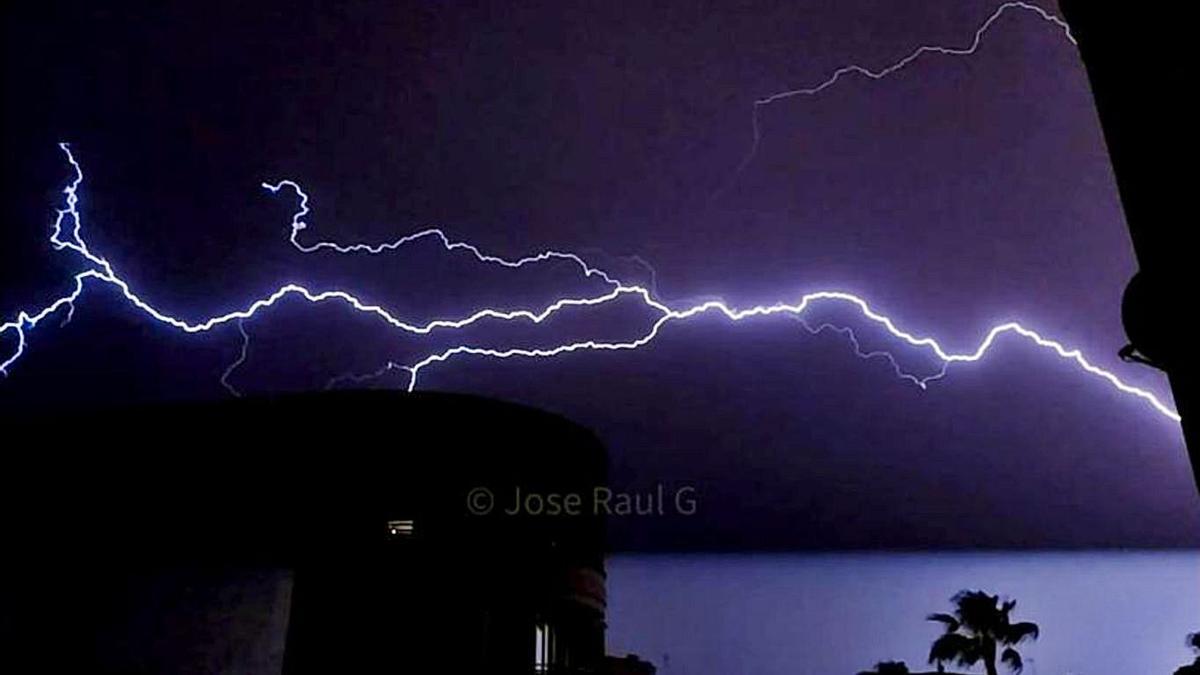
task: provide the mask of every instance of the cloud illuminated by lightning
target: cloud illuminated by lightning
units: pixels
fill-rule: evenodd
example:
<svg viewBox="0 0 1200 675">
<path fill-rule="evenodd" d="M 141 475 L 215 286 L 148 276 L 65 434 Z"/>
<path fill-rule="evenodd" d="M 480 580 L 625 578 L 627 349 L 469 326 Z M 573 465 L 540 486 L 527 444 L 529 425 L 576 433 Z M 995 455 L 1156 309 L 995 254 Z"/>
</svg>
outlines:
<svg viewBox="0 0 1200 675">
<path fill-rule="evenodd" d="M 466 356 L 491 359 L 550 358 L 575 352 L 636 350 L 658 337 L 665 326 L 713 312 L 735 322 L 778 315 L 797 318 L 811 334 L 833 329 L 848 338 L 859 358 L 887 358 L 898 376 L 923 388 L 945 375 L 950 364 L 978 362 L 1001 336 L 1018 336 L 1076 365 L 1083 372 L 1103 380 L 1122 393 L 1141 399 L 1166 418 L 1179 422 L 1179 415 L 1149 391 L 1124 383 L 1116 375 L 1088 361 L 1082 353 L 1012 321 L 993 327 L 973 352 L 949 353 L 934 338 L 900 329 L 892 319 L 875 310 L 864 298 L 843 291 L 825 290 L 804 294 L 798 301 L 738 309 L 716 298 L 675 308 L 641 285 L 627 284 L 569 252 L 551 250 L 513 260 L 489 254 L 471 244 L 453 239 L 440 229 L 426 229 L 383 244 L 341 244 L 330 241 L 304 244 L 299 236 L 307 227 L 309 196 L 290 179 L 262 185 L 274 194 L 287 188 L 297 196 L 299 206 L 292 219 L 289 242 L 304 254 L 325 250 L 346 254 L 383 254 L 422 239 L 436 239 L 448 252 L 465 251 L 482 263 L 514 268 L 548 262 L 567 262 L 579 268 L 585 278 L 599 278 L 608 289 L 603 293 L 580 297 L 563 297 L 539 309 L 500 310 L 487 307 L 458 318 L 432 320 L 424 323 L 405 321 L 383 308 L 341 289 L 313 290 L 292 283 L 284 285 L 237 310 L 198 321 L 188 321 L 159 310 L 133 291 L 107 260 L 91 251 L 82 235 L 82 222 L 77 206 L 84 172 L 66 143 L 61 148 L 73 170 L 73 180 L 64 188 L 65 206 L 58 210 L 49 242 L 57 250 L 70 250 L 80 256 L 89 268 L 73 276 L 72 290 L 35 311 L 20 311 L 15 319 L 0 325 L 0 337 L 13 332 L 17 346 L 0 365 L 0 374 L 6 374 L 25 352 L 28 332 L 66 307 L 65 325 L 89 282 L 100 282 L 115 287 L 131 305 L 158 322 L 187 333 L 202 333 L 235 322 L 243 339 L 240 356 L 223 372 L 220 383 L 236 396 L 238 392 L 229 379 L 248 356 L 250 340 L 244 322 L 289 296 L 315 303 L 335 302 L 374 317 L 397 331 L 420 336 L 439 331 L 455 331 L 483 321 L 542 323 L 564 309 L 596 307 L 632 296 L 658 316 L 646 332 L 624 341 L 583 340 L 544 348 L 495 348 L 462 344 L 428 355 L 407 366 L 390 361 L 376 371 L 360 375 L 347 374 L 330 379 L 330 388 L 346 382 L 361 383 L 397 370 L 408 373 L 407 389 L 415 390 L 420 374 L 431 366 Z M 863 318 L 884 328 L 895 340 L 935 356 L 942 366 L 934 375 L 918 376 L 905 372 L 888 351 L 863 352 L 852 330 L 824 323 L 813 329 L 802 317 L 816 303 L 835 303 L 856 309 Z M 878 80 L 897 71 L 926 53 L 965 55 L 974 53 L 987 30 L 1007 10 L 1018 9 L 1039 13 L 1043 19 L 1059 25 L 1073 42 L 1067 25 L 1041 8 L 1021 2 L 1010 2 L 1000 6 L 976 32 L 972 44 L 964 48 L 924 46 L 893 65 L 875 72 L 859 66 L 845 66 L 817 86 L 779 93 L 755 102 L 755 146 L 758 142 L 757 108 L 791 96 L 816 95 L 852 72 Z"/>
</svg>

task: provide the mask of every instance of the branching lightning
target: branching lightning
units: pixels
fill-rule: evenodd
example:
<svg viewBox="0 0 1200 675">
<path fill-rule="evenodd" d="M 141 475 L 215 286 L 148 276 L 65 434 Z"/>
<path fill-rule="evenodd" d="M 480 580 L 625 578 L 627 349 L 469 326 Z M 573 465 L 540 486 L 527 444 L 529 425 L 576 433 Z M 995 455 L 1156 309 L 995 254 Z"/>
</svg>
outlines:
<svg viewBox="0 0 1200 675">
<path fill-rule="evenodd" d="M 885 350 L 878 350 L 866 351 L 862 346 L 857 336 L 851 327 L 838 326 L 829 322 L 824 322 L 814 327 L 805 320 L 803 316 L 793 315 L 794 319 L 811 335 L 816 336 L 826 332 L 834 332 L 845 338 L 852 347 L 855 355 L 862 360 L 882 359 L 888 362 L 896 376 L 901 379 L 909 381 L 922 389 L 927 389 L 930 382 L 941 379 L 948 371 L 949 362 L 943 360 L 937 371 L 930 375 L 920 376 L 905 371 L 893 354 Z"/>
<path fill-rule="evenodd" d="M 813 97 L 832 87 L 847 76 L 857 75 L 874 80 L 882 80 L 904 69 L 922 57 L 931 54 L 962 57 L 973 55 L 977 52 L 985 36 L 995 23 L 1007 13 L 1014 10 L 1028 12 L 1061 29 L 1064 35 L 1071 44 L 1077 44 L 1068 24 L 1061 18 L 1036 5 L 1020 1 L 1011 1 L 1000 5 L 976 30 L 970 43 L 963 47 L 935 45 L 921 45 L 899 60 L 877 70 L 855 64 L 844 66 L 836 70 L 824 80 L 811 86 L 782 91 L 754 100 L 751 111 L 751 144 L 744 157 L 727 180 L 712 196 L 710 200 L 718 197 L 730 188 L 739 175 L 746 170 L 756 156 L 762 140 L 760 113 L 766 106 L 795 97 Z"/>
<path fill-rule="evenodd" d="M 497 256 L 486 254 L 474 245 L 464 242 L 451 240 L 442 229 L 430 228 L 407 235 L 393 241 L 379 244 L 358 243 L 345 246 L 328 240 L 306 245 L 299 241 L 299 234 L 309 226 L 304 219 L 310 212 L 308 205 L 309 197 L 294 181 L 284 180 L 274 184 L 264 182 L 261 186 L 275 195 L 285 187 L 292 190 L 299 199 L 298 211 L 293 216 L 289 240 L 295 248 L 307 254 L 323 250 L 331 250 L 341 254 L 358 253 L 378 254 L 397 250 L 406 245 L 422 239 L 436 238 L 447 251 L 465 250 L 469 252 L 480 262 L 512 268 L 518 268 L 531 264 L 552 260 L 565 260 L 577 265 L 586 277 L 598 276 L 611 286 L 619 286 L 618 282 L 603 271 L 590 265 L 580 257 L 572 253 L 550 250 L 514 260 L 505 259 Z"/>
<path fill-rule="evenodd" d="M 438 331 L 453 332 L 484 321 L 543 323 L 564 310 L 593 308 L 625 298 L 634 298 L 657 317 L 643 333 L 622 341 L 585 340 L 537 348 L 499 348 L 462 344 L 431 353 L 407 365 L 390 361 L 368 374 L 341 374 L 328 380 L 328 387 L 367 382 L 397 371 L 406 373 L 408 391 L 416 388 L 423 371 L 458 358 L 518 359 L 551 358 L 571 353 L 637 350 L 656 339 L 667 325 L 712 313 L 735 323 L 779 315 L 797 319 L 810 334 L 833 330 L 847 338 L 860 359 L 886 358 L 899 378 L 923 388 L 946 375 L 951 364 L 979 362 L 1000 338 L 1012 334 L 1070 362 L 1087 374 L 1103 380 L 1118 391 L 1146 402 L 1164 417 L 1179 422 L 1179 415 L 1150 391 L 1127 384 L 1111 372 L 1088 361 L 1079 349 L 1070 348 L 1014 321 L 992 327 L 973 351 L 958 353 L 947 351 L 935 338 L 905 330 L 858 295 L 836 290 L 821 290 L 805 294 L 795 301 L 738 309 L 717 298 L 674 306 L 656 295 L 653 268 L 637 259 L 651 274 L 651 287 L 623 282 L 571 252 L 552 250 L 514 259 L 492 255 L 467 242 L 455 240 L 440 229 L 425 229 L 382 244 L 340 244 L 329 240 L 304 244 L 300 236 L 308 227 L 309 197 L 296 182 L 285 180 L 261 185 L 275 195 L 286 189 L 295 194 L 299 204 L 291 222 L 289 243 L 303 253 L 330 251 L 342 254 L 381 255 L 419 240 L 434 239 L 448 252 L 466 252 L 482 263 L 515 269 L 551 261 L 575 265 L 586 279 L 600 279 L 605 291 L 577 297 L 562 297 L 542 307 L 531 309 L 480 309 L 460 317 L 417 322 L 403 320 L 382 307 L 341 289 L 312 290 L 296 284 L 285 284 L 235 310 L 193 322 L 164 312 L 136 293 L 105 258 L 88 249 L 77 204 L 84 174 L 68 143 L 61 147 L 74 175 L 63 191 L 65 205 L 58 210 L 49 241 L 54 249 L 73 251 L 87 267 L 72 278 L 71 291 L 34 311 L 21 311 L 14 319 L 0 325 L 0 335 L 15 338 L 14 350 L 0 365 L 0 374 L 6 375 L 26 351 L 29 332 L 62 310 L 65 325 L 88 284 L 98 283 L 114 287 L 130 305 L 160 323 L 186 333 L 204 333 L 233 322 L 243 339 L 239 356 L 222 374 L 220 383 L 234 395 L 240 394 L 229 379 L 250 355 L 250 338 L 244 323 L 285 298 L 299 298 L 313 304 L 334 302 L 376 319 L 393 330 L 419 337 Z M 885 329 L 895 341 L 934 356 L 941 366 L 934 374 L 922 376 L 906 372 L 889 351 L 864 351 L 851 328 L 824 323 L 814 327 L 804 320 L 809 308 L 829 302 L 853 309 L 865 320 Z M 1060 26 L 1071 40 L 1067 24 L 1036 6 L 1021 2 L 1004 3 L 976 32 L 972 44 L 963 48 L 924 46 L 884 70 L 872 71 L 857 65 L 844 67 L 815 87 L 782 92 L 757 101 L 754 109 L 791 96 L 816 95 L 852 72 L 878 80 L 897 71 L 928 52 L 965 56 L 975 51 L 986 32 L 1005 11 L 1020 9 L 1033 12 Z M 755 116 L 755 145 L 759 137 Z"/>
<path fill-rule="evenodd" d="M 228 366 L 222 374 L 220 381 L 221 385 L 235 397 L 241 397 L 241 392 L 229 381 L 234 373 L 248 358 L 250 346 L 250 336 L 245 327 L 245 319 L 237 320 L 237 326 L 242 339 L 242 346 L 238 358 Z"/>
</svg>

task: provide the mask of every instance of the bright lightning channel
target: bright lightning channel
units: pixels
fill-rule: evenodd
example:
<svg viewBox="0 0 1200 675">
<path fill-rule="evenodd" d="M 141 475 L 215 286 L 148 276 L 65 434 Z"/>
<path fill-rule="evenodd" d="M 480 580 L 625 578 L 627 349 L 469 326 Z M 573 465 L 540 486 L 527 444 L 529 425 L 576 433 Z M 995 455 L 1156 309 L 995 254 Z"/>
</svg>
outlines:
<svg viewBox="0 0 1200 675">
<path fill-rule="evenodd" d="M 59 208 L 49 241 L 56 250 L 72 250 L 92 266 L 73 277 L 73 290 L 34 312 L 21 311 L 15 319 L 0 325 L 0 335 L 15 332 L 17 344 L 12 354 L 0 364 L 0 374 L 5 375 L 26 351 L 27 332 L 65 307 L 68 321 L 89 280 L 115 286 L 130 304 L 157 321 L 187 333 L 205 332 L 235 321 L 244 342 L 239 357 L 222 373 L 221 382 L 232 394 L 239 394 L 228 379 L 248 357 L 249 339 L 244 322 L 286 297 L 296 296 L 314 304 L 329 301 L 340 302 L 358 312 L 371 314 L 399 331 L 423 336 L 439 329 L 457 330 L 483 320 L 543 322 L 565 308 L 599 306 L 630 295 L 659 314 L 646 333 L 627 341 L 579 341 L 548 348 L 499 349 L 462 345 L 429 355 L 409 366 L 389 362 L 377 371 L 361 375 L 341 375 L 329 381 L 331 387 L 347 381 L 362 383 L 399 369 L 409 374 L 408 391 L 416 388 L 420 372 L 434 365 L 465 355 L 499 359 L 522 358 L 550 358 L 573 352 L 635 350 L 654 340 L 666 324 L 716 311 L 734 322 L 779 314 L 797 318 L 811 334 L 833 329 L 848 338 L 859 358 L 887 358 L 898 376 L 922 388 L 945 375 L 949 364 L 980 361 L 1000 336 L 1012 333 L 1073 363 L 1084 372 L 1104 380 L 1120 392 L 1142 399 L 1167 418 L 1179 422 L 1180 415 L 1148 391 L 1125 383 L 1114 374 L 1089 362 L 1078 349 L 1069 348 L 1013 321 L 993 327 L 973 352 L 949 353 L 933 338 L 904 331 L 857 295 L 840 291 L 819 291 L 803 295 L 795 304 L 780 303 L 737 310 L 720 300 L 710 300 L 679 309 L 664 303 L 645 287 L 623 283 L 573 253 L 551 250 L 514 260 L 487 254 L 472 244 L 452 239 L 438 228 L 426 229 L 383 244 L 339 244 L 331 241 L 303 244 L 299 234 L 307 228 L 308 196 L 293 180 L 262 184 L 274 194 L 286 188 L 294 192 L 300 203 L 292 219 L 289 242 L 304 254 L 328 249 L 340 253 L 381 254 L 421 239 L 435 239 L 448 251 L 467 251 L 480 262 L 514 268 L 555 260 L 574 263 L 587 278 L 600 277 L 610 290 L 590 297 L 562 298 L 537 311 L 484 309 L 459 319 L 438 319 L 423 324 L 406 322 L 379 306 L 363 301 L 343 290 L 315 291 L 290 283 L 238 310 L 193 323 L 162 312 L 137 295 L 107 260 L 91 251 L 83 238 L 78 193 L 84 172 L 66 143 L 59 144 L 75 174 L 65 190 L 65 208 Z M 805 312 L 816 302 L 836 302 L 856 308 L 863 317 L 885 328 L 896 339 L 934 354 L 941 362 L 941 368 L 933 375 L 921 377 L 904 372 L 889 351 L 864 352 L 850 329 L 826 323 L 814 328 L 802 320 Z M 759 140 L 757 110 L 764 105 L 790 97 L 816 95 L 852 72 L 878 80 L 899 70 L 927 52 L 964 56 L 976 52 L 984 34 L 1006 11 L 1022 8 L 1062 27 L 1069 40 L 1074 41 L 1066 24 L 1039 7 L 1022 2 L 1009 2 L 999 7 L 976 32 L 973 42 L 965 49 L 924 45 L 900 61 L 876 72 L 857 65 L 841 68 L 818 86 L 778 93 L 755 102 L 755 149 Z"/>
<path fill-rule="evenodd" d="M 1001 335 L 1012 333 L 1077 364 L 1083 371 L 1105 380 L 1120 392 L 1141 398 L 1170 420 L 1180 421 L 1179 415 L 1149 391 L 1124 383 L 1114 374 L 1089 362 L 1078 349 L 1071 349 L 1013 321 L 992 328 L 973 353 L 949 353 L 932 337 L 918 335 L 899 328 L 892 319 L 874 310 L 864 298 L 843 291 L 820 291 L 803 295 L 796 304 L 780 303 L 737 309 L 717 299 L 679 309 L 673 308 L 654 298 L 645 287 L 623 283 L 606 274 L 598 273 L 612 287 L 607 293 L 586 297 L 559 299 L 538 311 L 483 309 L 460 319 L 436 319 L 423 324 L 406 322 L 378 305 L 365 302 L 343 290 L 315 291 L 290 283 L 238 310 L 193 323 L 164 313 L 140 297 L 116 272 L 112 264 L 91 251 L 83 237 L 78 192 L 83 180 L 83 171 L 67 143 L 59 144 L 76 175 L 64 190 L 66 205 L 58 210 L 50 241 L 55 250 L 72 250 L 94 266 L 74 276 L 72 291 L 33 313 L 21 311 L 16 319 L 0 326 L 0 335 L 15 331 L 18 345 L 12 355 L 0 365 L 0 373 L 5 374 L 26 350 L 27 332 L 64 307 L 73 307 L 90 280 L 115 286 L 129 303 L 154 320 L 188 333 L 201 333 L 236 321 L 244 339 L 242 355 L 224 374 L 221 381 L 229 389 L 228 376 L 245 358 L 249 340 L 242 322 L 291 295 L 314 303 L 337 301 L 361 313 L 373 315 L 397 330 L 421 336 L 439 329 L 457 330 L 485 319 L 542 323 L 565 308 L 598 306 L 632 295 L 660 315 L 645 334 L 627 341 L 579 341 L 548 348 L 531 349 L 525 348 L 499 349 L 461 345 L 430 355 L 404 368 L 410 375 L 407 389 L 414 390 L 422 370 L 462 355 L 503 359 L 516 358 L 549 358 L 573 352 L 635 350 L 653 341 L 667 324 L 715 311 L 734 321 L 780 314 L 802 316 L 815 302 L 832 301 L 855 307 L 863 317 L 885 328 L 894 338 L 932 353 L 945 364 L 980 361 Z M 594 269 L 572 254 L 538 255 L 511 261 L 481 253 L 476 247 L 463 245 L 483 261 L 515 266 L 568 256 L 586 270 Z M 308 196 L 294 183 L 290 184 L 300 198 L 302 214 L 307 207 Z M 899 372 L 923 388 L 929 378 L 918 380 Z M 299 216 L 293 219 L 293 235 L 301 229 L 294 226 L 301 221 Z"/>
</svg>

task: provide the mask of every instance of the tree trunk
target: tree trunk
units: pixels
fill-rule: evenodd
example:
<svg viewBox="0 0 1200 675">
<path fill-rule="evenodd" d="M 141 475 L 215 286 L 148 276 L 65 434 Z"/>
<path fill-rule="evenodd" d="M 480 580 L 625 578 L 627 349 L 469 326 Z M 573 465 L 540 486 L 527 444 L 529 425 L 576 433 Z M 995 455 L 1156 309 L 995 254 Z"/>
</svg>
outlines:
<svg viewBox="0 0 1200 675">
<path fill-rule="evenodd" d="M 983 659 L 987 675 L 998 675 L 998 671 L 996 665 L 996 654 L 997 648 L 994 641 L 989 640 L 985 647 L 985 652 L 983 656 Z"/>
</svg>

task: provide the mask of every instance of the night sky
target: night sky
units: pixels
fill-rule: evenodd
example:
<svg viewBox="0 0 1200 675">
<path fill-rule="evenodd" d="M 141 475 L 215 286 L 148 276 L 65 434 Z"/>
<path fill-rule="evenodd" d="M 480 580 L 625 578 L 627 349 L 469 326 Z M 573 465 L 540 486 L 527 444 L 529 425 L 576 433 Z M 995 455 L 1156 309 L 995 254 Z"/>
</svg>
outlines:
<svg viewBox="0 0 1200 675">
<path fill-rule="evenodd" d="M 182 319 L 199 320 L 240 308 L 286 283 L 349 291 L 415 323 L 484 309 L 542 308 L 559 297 L 599 295 L 607 287 L 564 262 L 506 270 L 424 240 L 382 256 L 302 253 L 287 242 L 295 198 L 262 190 L 262 181 L 296 180 L 313 199 L 304 241 L 385 242 L 430 226 L 505 258 L 568 250 L 679 309 L 713 297 L 739 307 L 796 300 L 807 291 L 838 290 L 859 294 L 907 331 L 934 337 L 951 351 L 972 352 L 991 327 L 1011 319 L 1082 351 L 1093 362 L 1171 402 L 1164 377 L 1121 361 L 1120 293 L 1136 266 L 1082 64 L 1062 29 L 1028 10 L 1005 11 L 971 56 L 925 55 L 883 81 L 849 75 L 815 97 L 792 97 L 757 109 L 761 141 L 749 162 L 755 99 L 820 83 L 842 65 L 885 68 L 923 44 L 966 47 L 998 2 L 766 2 L 288 3 L 271 1 L 105 9 L 86 3 L 7 3 L 3 9 L 4 226 L 0 236 L 0 324 L 68 292 L 80 258 L 51 250 L 46 237 L 71 172 L 56 144 L 68 140 L 87 176 L 80 193 L 86 238 L 148 302 Z M 698 516 L 614 522 L 613 545 L 622 549 L 1179 547 L 1200 545 L 1200 507 L 1178 426 L 1147 404 L 1018 337 L 1004 336 L 982 362 L 955 365 L 926 391 L 896 376 L 886 358 L 860 359 L 844 334 L 811 334 L 786 315 L 733 323 L 716 314 L 671 324 L 643 350 L 498 361 L 466 356 L 422 371 L 421 388 L 493 395 L 557 411 L 595 429 L 610 447 L 613 485 L 626 489 L 691 484 L 701 496 Z M 236 323 L 191 336 L 139 314 L 108 285 L 89 286 L 66 327 L 58 314 L 27 333 L 30 347 L 0 386 L 0 406 L 6 412 L 229 396 L 220 378 L 244 346 Z M 490 323 L 424 337 L 406 335 L 337 304 L 286 300 L 245 322 L 249 352 L 227 381 L 243 394 L 318 389 L 340 373 L 367 373 L 458 345 L 547 347 L 579 339 L 630 340 L 647 331 L 655 315 L 634 301 L 565 314 L 541 325 Z M 931 376 L 940 364 L 923 351 L 902 347 L 842 304 L 821 304 L 803 318 L 853 328 L 865 351 L 889 348 L 903 368 Z M 376 419 L 380 452 L 409 452 L 417 441 Z M 368 385 L 404 388 L 405 372 L 393 369 Z M 0 336 L 0 361 L 17 347 L 13 331 Z"/>
</svg>

